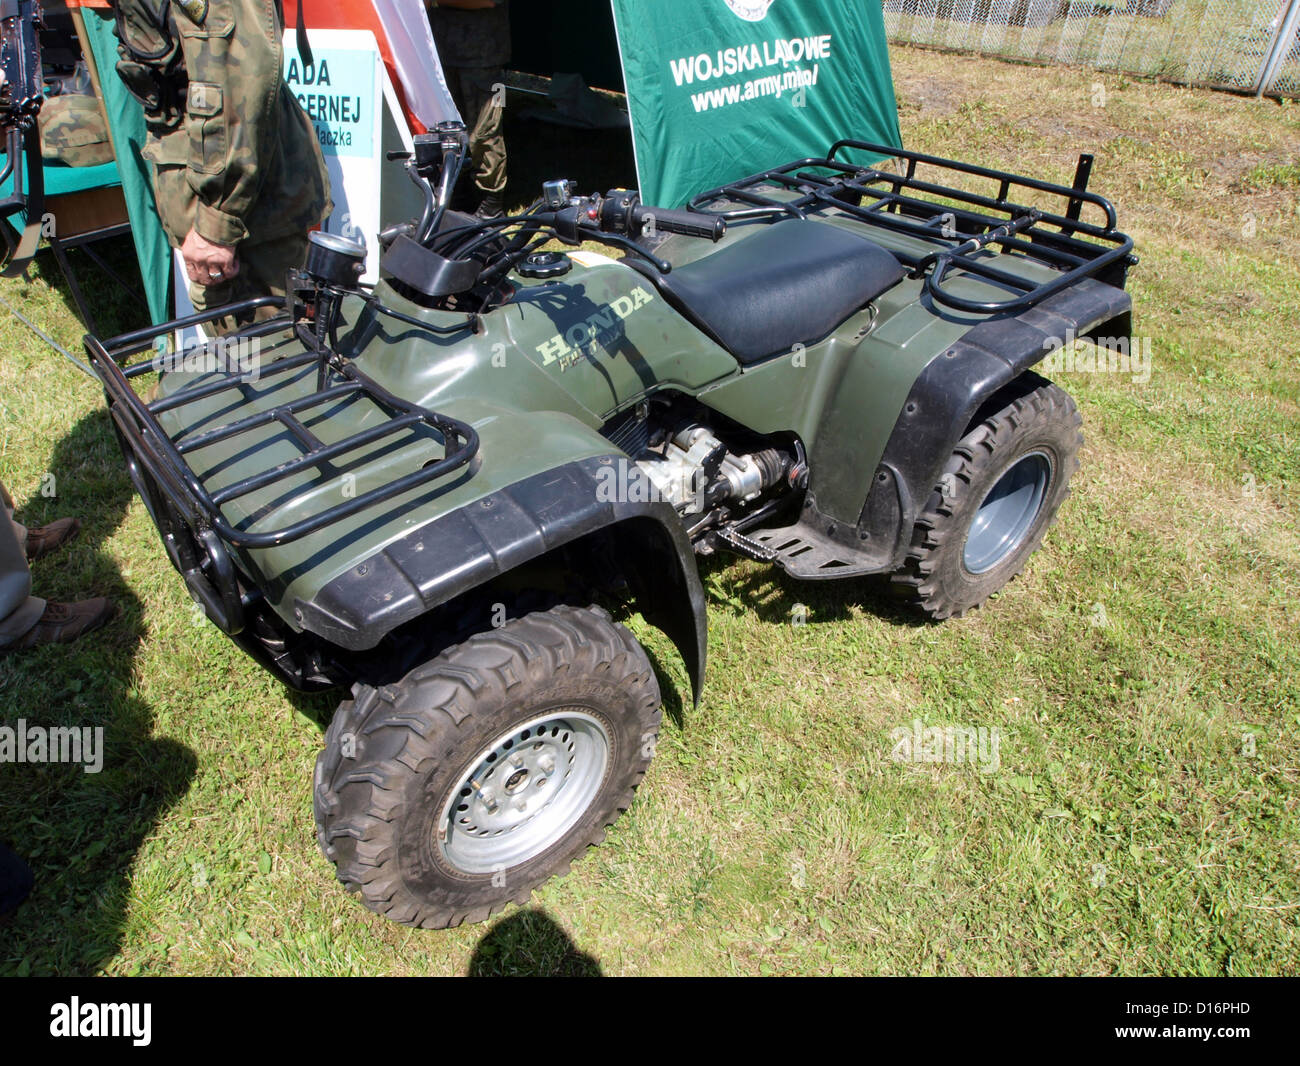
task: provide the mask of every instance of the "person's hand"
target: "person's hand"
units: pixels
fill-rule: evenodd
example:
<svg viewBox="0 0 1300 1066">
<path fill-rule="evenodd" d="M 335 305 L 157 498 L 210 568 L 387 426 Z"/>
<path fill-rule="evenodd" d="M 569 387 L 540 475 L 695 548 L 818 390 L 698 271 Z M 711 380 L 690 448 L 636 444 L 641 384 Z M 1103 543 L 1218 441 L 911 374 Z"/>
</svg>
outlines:
<svg viewBox="0 0 1300 1066">
<path fill-rule="evenodd" d="M 237 276 L 241 268 L 234 247 L 208 241 L 191 228 L 181 247 L 182 254 L 188 276 L 191 281 L 204 286 L 219 285 Z"/>
</svg>

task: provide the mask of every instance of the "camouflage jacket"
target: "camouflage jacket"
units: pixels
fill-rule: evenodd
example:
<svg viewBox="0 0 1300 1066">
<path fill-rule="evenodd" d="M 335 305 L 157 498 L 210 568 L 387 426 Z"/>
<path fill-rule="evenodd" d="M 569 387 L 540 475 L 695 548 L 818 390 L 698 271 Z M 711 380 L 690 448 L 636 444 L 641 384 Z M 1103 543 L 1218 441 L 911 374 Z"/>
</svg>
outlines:
<svg viewBox="0 0 1300 1066">
<path fill-rule="evenodd" d="M 144 106 L 150 138 L 142 153 L 159 170 L 184 167 L 193 203 L 158 205 L 168 230 L 179 229 L 178 215 L 208 240 L 231 246 L 249 238 L 257 242 L 295 232 L 303 233 L 323 221 L 329 210 L 328 176 L 314 128 L 283 79 L 283 23 L 279 0 L 114 0 L 120 56 L 117 73 Z"/>
<path fill-rule="evenodd" d="M 437 6 L 436 0 L 427 0 L 430 22 L 440 60 L 445 67 L 460 68 L 500 68 L 511 59 L 511 40 L 507 0 L 498 0 L 491 9 L 460 9 Z"/>
</svg>

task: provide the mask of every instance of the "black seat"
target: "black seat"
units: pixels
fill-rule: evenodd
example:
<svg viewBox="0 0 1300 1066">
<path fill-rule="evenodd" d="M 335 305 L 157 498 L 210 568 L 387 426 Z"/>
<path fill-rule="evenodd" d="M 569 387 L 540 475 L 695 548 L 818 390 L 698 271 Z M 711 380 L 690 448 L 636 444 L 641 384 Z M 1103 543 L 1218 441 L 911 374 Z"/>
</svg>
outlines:
<svg viewBox="0 0 1300 1066">
<path fill-rule="evenodd" d="M 905 272 L 889 251 L 842 228 L 815 221 L 792 219 L 771 225 L 708 256 L 660 275 L 651 268 L 642 271 L 652 278 L 668 301 L 746 365 L 825 337 L 842 322 L 899 281 Z"/>
</svg>

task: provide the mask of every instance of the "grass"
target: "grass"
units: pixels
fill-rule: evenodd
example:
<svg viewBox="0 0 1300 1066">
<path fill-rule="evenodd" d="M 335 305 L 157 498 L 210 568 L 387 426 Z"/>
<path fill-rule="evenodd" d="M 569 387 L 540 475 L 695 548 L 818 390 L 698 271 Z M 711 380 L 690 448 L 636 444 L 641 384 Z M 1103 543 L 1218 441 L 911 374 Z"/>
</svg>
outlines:
<svg viewBox="0 0 1300 1066">
<path fill-rule="evenodd" d="M 1105 106 L 1093 107 L 1095 76 L 894 48 L 895 78 L 907 145 L 1068 182 L 1077 150 L 1096 153 L 1093 187 L 1113 198 L 1143 260 L 1131 278 L 1138 335 L 1151 343 L 1152 379 L 1066 372 L 1057 378 L 1080 402 L 1088 441 L 1071 501 L 1024 576 L 970 618 L 930 627 L 895 612 L 868 583 L 800 585 L 748 561 L 708 562 L 710 676 L 702 705 L 669 724 L 635 806 L 571 873 L 486 925 L 434 933 L 395 927 L 343 894 L 315 846 L 309 781 L 331 700 L 291 697 L 195 614 L 125 476 L 98 393 L 76 370 L 9 318 L 0 363 L 0 471 L 30 524 L 75 512 L 88 522 L 80 543 L 33 569 L 42 595 L 109 594 L 125 608 L 111 628 L 76 645 L 0 659 L 3 718 L 106 727 L 107 760 L 100 776 L 65 767 L 0 766 L 0 831 L 37 869 L 37 891 L 0 936 L 0 972 L 45 974 L 868 973 L 1294 974 L 1300 970 L 1300 828 L 1297 824 L 1300 630 L 1300 398 L 1297 186 L 1287 170 L 1300 155 L 1300 109 L 1106 76 Z M 998 728 L 1000 767 L 895 762 L 893 731 L 912 724 Z M 0 293 L 74 350 L 80 332 L 52 268 L 42 263 L 29 282 L 4 281 Z M 111 329 L 131 317 L 111 290 L 91 290 Z M 672 680 L 683 679 L 666 641 L 637 625 Z M 58 497 L 40 495 L 52 472 Z"/>
</svg>

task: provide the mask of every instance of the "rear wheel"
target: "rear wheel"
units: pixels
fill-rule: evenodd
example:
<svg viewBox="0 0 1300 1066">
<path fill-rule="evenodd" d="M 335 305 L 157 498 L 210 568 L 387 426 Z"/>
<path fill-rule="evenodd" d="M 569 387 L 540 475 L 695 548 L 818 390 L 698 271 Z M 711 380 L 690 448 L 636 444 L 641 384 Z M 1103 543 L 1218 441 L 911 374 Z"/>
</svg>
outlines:
<svg viewBox="0 0 1300 1066">
<path fill-rule="evenodd" d="M 395 684 L 376 689 L 360 685 L 336 713 L 317 764 L 314 801 L 320 844 L 342 881 L 373 910 L 401 923 L 439 929 L 485 918 L 511 900 L 523 904 L 535 887 L 568 867 L 630 803 L 652 755 L 661 717 L 659 686 L 645 654 L 627 629 L 596 608 L 558 607 L 513 621 L 455 646 Z"/>
<path fill-rule="evenodd" d="M 890 578 L 897 593 L 935 620 L 959 615 L 978 606 L 1021 572 L 1029 556 L 1036 550 L 1068 492 L 1068 481 L 1078 466 L 1077 453 L 1082 444 L 1081 419 L 1072 399 L 1054 384 L 1028 373 L 1019 396 L 975 426 L 956 446 L 916 526 L 904 566 Z"/>
</svg>

